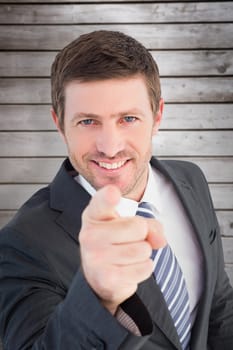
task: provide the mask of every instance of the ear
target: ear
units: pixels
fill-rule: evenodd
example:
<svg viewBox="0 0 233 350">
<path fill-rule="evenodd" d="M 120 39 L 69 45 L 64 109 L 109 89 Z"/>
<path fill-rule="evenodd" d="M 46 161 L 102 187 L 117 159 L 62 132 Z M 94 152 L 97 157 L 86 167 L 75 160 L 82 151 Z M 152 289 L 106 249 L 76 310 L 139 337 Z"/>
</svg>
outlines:
<svg viewBox="0 0 233 350">
<path fill-rule="evenodd" d="M 159 104 L 159 106 L 158 110 L 155 115 L 154 118 L 153 135 L 156 135 L 159 129 L 160 125 L 160 124 L 162 120 L 164 105 L 164 101 L 161 97 Z"/>
<path fill-rule="evenodd" d="M 64 133 L 61 128 L 59 123 L 59 119 L 56 113 L 52 107 L 50 111 L 51 113 L 52 118 L 54 122 L 54 124 L 55 124 L 58 131 L 64 142 L 66 142 Z"/>
</svg>

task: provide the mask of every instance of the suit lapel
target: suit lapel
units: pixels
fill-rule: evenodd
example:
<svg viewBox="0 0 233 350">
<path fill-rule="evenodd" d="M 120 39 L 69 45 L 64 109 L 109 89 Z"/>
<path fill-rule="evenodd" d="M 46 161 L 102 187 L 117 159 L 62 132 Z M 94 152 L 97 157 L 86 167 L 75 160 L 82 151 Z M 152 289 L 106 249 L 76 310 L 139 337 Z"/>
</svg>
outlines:
<svg viewBox="0 0 233 350">
<path fill-rule="evenodd" d="M 155 279 L 152 275 L 150 278 L 139 285 L 137 293 L 140 298 L 143 302 L 149 312 L 152 319 L 154 323 L 157 327 L 177 348 L 181 350 L 181 346 L 177 332 L 174 326 L 174 323 L 169 312 L 165 301 L 161 291 L 155 280 Z"/>
<path fill-rule="evenodd" d="M 56 210 L 61 213 L 56 217 L 56 223 L 63 228 L 66 232 L 70 234 L 73 239 L 77 242 L 78 234 L 80 230 L 81 226 L 81 216 L 83 211 L 88 204 L 90 200 L 90 196 L 83 188 L 80 184 L 75 181 L 73 177 L 69 174 L 73 169 L 69 163 L 68 159 L 66 159 L 60 169 L 50 186 L 51 195 L 50 196 L 50 204 L 51 208 Z"/>
</svg>

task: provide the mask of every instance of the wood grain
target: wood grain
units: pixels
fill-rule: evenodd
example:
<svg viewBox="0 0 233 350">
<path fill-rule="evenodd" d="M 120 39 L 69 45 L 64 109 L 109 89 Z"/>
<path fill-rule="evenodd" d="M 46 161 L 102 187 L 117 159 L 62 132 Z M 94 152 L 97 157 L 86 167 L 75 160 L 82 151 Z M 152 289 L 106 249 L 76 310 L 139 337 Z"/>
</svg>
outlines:
<svg viewBox="0 0 233 350">
<path fill-rule="evenodd" d="M 82 34 L 100 29 L 115 30 L 121 31 L 134 37 L 145 45 L 149 49 L 208 49 L 228 49 L 233 48 L 232 34 L 233 32 L 233 23 L 209 23 L 179 24 L 122 24 L 108 25 L 104 24 L 98 25 L 93 24 L 85 25 L 39 25 L 35 26 L 31 25 L 2 25 L 0 32 L 0 47 L 6 50 L 39 50 L 59 50 Z"/>
<path fill-rule="evenodd" d="M 231 156 L 233 149 L 233 131 L 226 130 L 228 131 L 192 131 L 188 132 L 176 131 L 160 131 L 158 135 L 154 138 L 153 149 L 153 153 L 158 156 L 226 156 Z"/>
<path fill-rule="evenodd" d="M 232 210 L 233 208 L 233 184 L 210 184 L 210 190 L 214 205 L 215 209 L 218 210 Z"/>
<path fill-rule="evenodd" d="M 88 4 L 49 5 L 45 4 L 35 5 L 2 5 L 0 8 L 0 24 L 67 24 L 108 23 L 150 23 L 189 22 L 221 22 L 232 21 L 233 7 L 232 2 L 226 2 L 215 2 L 211 3 L 207 2 L 177 3 L 158 3 L 152 4 L 148 3 L 140 4 L 99 4 L 95 6 Z"/>
<path fill-rule="evenodd" d="M 43 156 L 47 157 L 60 156 L 66 156 L 66 149 L 64 144 L 61 140 L 57 132 L 0 132 L 0 157 L 37 157 Z"/>
<path fill-rule="evenodd" d="M 82 3 L 85 1 L 81 0 L 17 0 L 17 4 L 18 3 L 31 3 L 42 4 L 46 2 L 53 3 Z M 101 0 L 101 3 L 128 3 L 135 2 L 135 0 Z M 5 3 L 7 2 L 8 4 L 16 2 L 16 0 L 0 0 L 0 3 Z M 100 3 L 100 0 L 85 0 L 86 3 Z M 141 3 L 148 2 L 161 2 L 161 0 L 142 0 Z M 177 0 L 163 0 L 163 2 L 177 2 Z M 181 2 L 193 2 L 193 0 L 184 0 Z M 214 2 L 214 0 L 210 0 L 207 2 Z"/>
<path fill-rule="evenodd" d="M 231 285 L 233 286 L 233 264 L 225 264 L 225 269 L 228 275 Z"/>
<path fill-rule="evenodd" d="M 224 257 L 225 263 L 233 263 L 233 237 L 226 237 L 222 238 L 222 240 L 224 253 Z"/>
<path fill-rule="evenodd" d="M 231 211 L 216 211 L 217 216 L 221 231 L 221 235 L 225 237 L 233 237 L 233 212 Z M 233 262 L 233 254 L 231 258 L 232 264 Z"/>
</svg>

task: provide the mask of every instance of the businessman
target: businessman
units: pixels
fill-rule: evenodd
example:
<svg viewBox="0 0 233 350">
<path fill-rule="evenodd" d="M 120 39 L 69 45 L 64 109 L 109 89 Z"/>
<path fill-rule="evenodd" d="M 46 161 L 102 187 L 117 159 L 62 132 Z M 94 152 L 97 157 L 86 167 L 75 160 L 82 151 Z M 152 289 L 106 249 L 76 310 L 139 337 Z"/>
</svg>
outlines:
<svg viewBox="0 0 233 350">
<path fill-rule="evenodd" d="M 0 232 L 0 328 L 5 350 L 67 350 L 91 349 L 168 350 L 233 350 L 233 291 L 225 272 L 219 228 L 206 181 L 198 167 L 191 163 L 179 161 L 160 161 L 152 156 L 152 138 L 156 136 L 162 119 L 164 103 L 161 94 L 158 68 L 150 53 L 136 40 L 120 32 L 106 31 L 96 31 L 81 36 L 67 46 L 56 56 L 51 73 L 52 107 L 51 115 L 67 148 L 68 156 L 50 185 L 34 194 L 20 209 L 16 215 Z"/>
</svg>

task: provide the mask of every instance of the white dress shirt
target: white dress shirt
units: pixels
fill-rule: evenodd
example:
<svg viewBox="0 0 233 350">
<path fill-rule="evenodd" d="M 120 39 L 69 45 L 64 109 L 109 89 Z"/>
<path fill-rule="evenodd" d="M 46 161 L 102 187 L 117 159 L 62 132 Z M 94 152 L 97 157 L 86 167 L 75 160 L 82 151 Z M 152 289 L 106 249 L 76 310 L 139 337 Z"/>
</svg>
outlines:
<svg viewBox="0 0 233 350">
<path fill-rule="evenodd" d="M 203 259 L 199 245 L 193 228 L 187 217 L 187 215 L 175 190 L 172 183 L 157 170 L 153 169 L 149 166 L 149 175 L 147 185 L 141 201 L 150 202 L 155 208 L 155 217 L 163 224 L 165 236 L 179 263 L 185 278 L 190 300 L 191 323 L 193 324 L 196 314 L 198 304 L 203 287 Z M 116 209 L 121 216 L 134 216 L 137 210 L 138 204 L 136 201 L 122 197 L 119 204 Z M 80 175 L 75 179 L 92 195 L 97 191 Z"/>
</svg>

